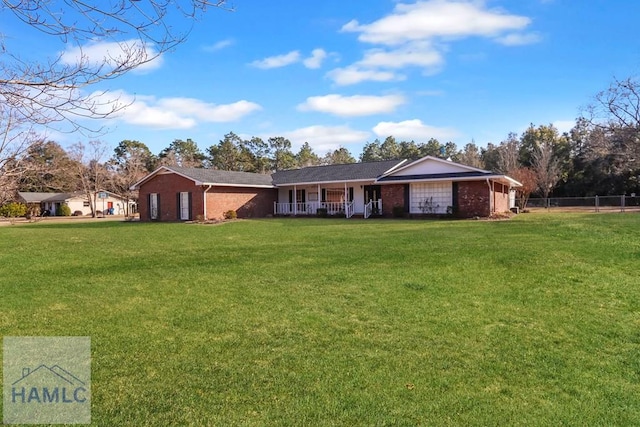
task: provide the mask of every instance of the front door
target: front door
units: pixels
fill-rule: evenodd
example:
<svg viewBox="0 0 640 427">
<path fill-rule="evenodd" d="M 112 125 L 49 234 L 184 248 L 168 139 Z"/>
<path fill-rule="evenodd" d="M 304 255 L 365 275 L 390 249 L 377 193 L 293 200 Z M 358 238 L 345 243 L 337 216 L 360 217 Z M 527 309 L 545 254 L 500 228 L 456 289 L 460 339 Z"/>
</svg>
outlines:
<svg viewBox="0 0 640 427">
<path fill-rule="evenodd" d="M 381 185 L 365 185 L 364 188 L 364 203 L 365 205 L 371 201 L 373 201 L 372 210 L 372 215 L 378 215 L 382 213 L 379 211 L 379 207 L 378 202 L 381 198 Z"/>
</svg>

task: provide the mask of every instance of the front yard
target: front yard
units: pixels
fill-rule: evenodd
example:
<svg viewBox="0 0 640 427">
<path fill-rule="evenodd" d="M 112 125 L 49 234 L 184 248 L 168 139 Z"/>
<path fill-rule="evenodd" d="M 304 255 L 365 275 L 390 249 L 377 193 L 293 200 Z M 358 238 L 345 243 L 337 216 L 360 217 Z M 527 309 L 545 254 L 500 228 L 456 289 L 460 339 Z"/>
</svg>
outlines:
<svg viewBox="0 0 640 427">
<path fill-rule="evenodd" d="M 239 221 L 216 225 L 90 221 L 56 224 L 49 222 L 0 228 L 0 329 L 3 336 L 90 336 L 92 341 L 92 416 L 94 425 L 408 425 L 640 425 L 640 289 L 637 269 L 640 258 L 640 214 L 525 214 L 508 221 L 418 221 L 404 220 L 278 219 Z"/>
</svg>

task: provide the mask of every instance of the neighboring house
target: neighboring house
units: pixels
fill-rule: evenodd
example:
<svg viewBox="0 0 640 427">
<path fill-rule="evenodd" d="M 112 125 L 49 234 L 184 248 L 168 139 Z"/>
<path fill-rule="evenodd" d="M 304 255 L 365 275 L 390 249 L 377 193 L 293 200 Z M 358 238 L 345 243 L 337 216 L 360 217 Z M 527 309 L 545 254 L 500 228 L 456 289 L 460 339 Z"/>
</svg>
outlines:
<svg viewBox="0 0 640 427">
<path fill-rule="evenodd" d="M 162 166 L 131 187 L 139 192 L 140 220 L 164 220 L 221 219 L 228 210 L 236 210 L 238 217 L 263 217 L 269 215 L 316 215 L 319 211 L 330 215 L 339 214 L 349 218 L 355 215 L 366 218 L 377 215 L 387 216 L 402 215 L 419 217 L 437 214 L 451 214 L 461 217 L 489 216 L 495 213 L 508 211 L 513 205 L 512 188 L 522 185 L 508 176 L 428 156 L 414 161 L 400 160 L 308 167 L 275 172 L 271 175 L 192 168 Z"/>
<path fill-rule="evenodd" d="M 82 212 L 82 215 L 91 215 L 90 203 L 85 193 L 80 192 L 72 193 L 21 192 L 18 192 L 20 201 L 27 205 L 29 212 L 33 215 L 40 215 L 46 213 L 53 216 L 57 214 L 62 204 L 69 206 L 71 213 Z M 98 196 L 104 196 L 96 199 L 96 211 L 108 212 L 112 208 L 115 215 L 125 215 L 127 203 L 129 205 L 129 213 L 135 212 L 136 204 L 134 201 L 124 199 L 113 193 L 105 191 L 101 191 Z"/>
</svg>

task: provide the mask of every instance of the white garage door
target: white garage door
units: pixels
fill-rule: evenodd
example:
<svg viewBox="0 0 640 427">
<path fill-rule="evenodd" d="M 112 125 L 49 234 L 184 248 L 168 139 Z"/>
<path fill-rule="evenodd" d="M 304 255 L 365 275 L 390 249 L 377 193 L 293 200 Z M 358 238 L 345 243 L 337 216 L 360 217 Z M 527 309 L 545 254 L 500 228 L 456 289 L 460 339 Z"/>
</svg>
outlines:
<svg viewBox="0 0 640 427">
<path fill-rule="evenodd" d="M 415 183 L 410 185 L 410 213 L 419 214 L 443 214 L 447 213 L 447 208 L 453 206 L 452 185 L 452 181 L 443 181 L 445 182 L 427 183 Z"/>
</svg>

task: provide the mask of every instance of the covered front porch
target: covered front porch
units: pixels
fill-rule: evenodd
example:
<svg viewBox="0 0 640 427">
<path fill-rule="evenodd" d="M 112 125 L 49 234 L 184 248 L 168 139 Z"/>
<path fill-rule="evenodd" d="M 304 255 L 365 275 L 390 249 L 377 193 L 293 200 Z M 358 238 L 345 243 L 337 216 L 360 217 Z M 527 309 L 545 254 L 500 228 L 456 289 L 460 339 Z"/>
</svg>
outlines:
<svg viewBox="0 0 640 427">
<path fill-rule="evenodd" d="M 380 187 L 369 182 L 343 182 L 341 183 L 327 183 L 312 185 L 295 185 L 281 187 L 278 192 L 278 201 L 274 203 L 274 215 L 287 215 L 300 216 L 308 215 L 315 216 L 319 215 L 351 217 L 355 215 L 368 218 L 382 213 L 382 203 Z"/>
</svg>

